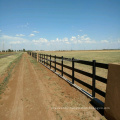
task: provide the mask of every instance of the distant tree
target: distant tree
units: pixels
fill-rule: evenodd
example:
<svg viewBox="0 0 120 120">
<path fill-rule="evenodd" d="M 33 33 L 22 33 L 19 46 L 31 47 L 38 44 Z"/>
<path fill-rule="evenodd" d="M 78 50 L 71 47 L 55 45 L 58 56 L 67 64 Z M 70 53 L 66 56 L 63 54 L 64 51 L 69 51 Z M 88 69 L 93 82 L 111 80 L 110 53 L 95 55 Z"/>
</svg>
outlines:
<svg viewBox="0 0 120 120">
<path fill-rule="evenodd" d="M 24 52 L 27 50 L 23 49 L 23 53 Z"/>
<path fill-rule="evenodd" d="M 5 50 L 2 50 L 2 52 L 5 52 Z"/>
<path fill-rule="evenodd" d="M 11 52 L 11 49 L 8 49 L 8 52 Z"/>
</svg>

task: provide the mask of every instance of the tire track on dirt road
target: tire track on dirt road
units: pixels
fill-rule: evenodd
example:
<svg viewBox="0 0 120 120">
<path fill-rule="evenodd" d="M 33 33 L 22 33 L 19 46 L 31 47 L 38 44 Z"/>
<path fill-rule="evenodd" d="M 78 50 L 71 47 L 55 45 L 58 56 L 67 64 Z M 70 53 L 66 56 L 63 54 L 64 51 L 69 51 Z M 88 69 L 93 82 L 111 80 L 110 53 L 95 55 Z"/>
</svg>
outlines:
<svg viewBox="0 0 120 120">
<path fill-rule="evenodd" d="M 39 78 L 37 72 L 36 74 L 36 70 L 35 67 L 33 63 L 31 63 L 30 58 L 29 60 L 28 55 L 26 55 L 27 62 L 29 67 L 29 73 L 30 73 L 32 77 L 32 81 L 34 86 L 37 90 L 35 91 L 39 91 L 37 93 L 37 99 L 39 100 L 35 100 L 39 102 L 38 104 L 40 109 L 38 112 L 38 117 L 37 119 L 39 120 L 41 118 L 45 120 L 50 120 L 48 119 L 56 120 L 56 117 L 49 106 L 48 107 L 47 101 L 49 100 L 50 102 L 51 98 L 50 95 L 49 95 L 47 90 L 46 92 L 46 88 L 42 82 L 41 78 Z M 42 75 L 41 73 L 41 77 L 43 77 Z"/>
<path fill-rule="evenodd" d="M 23 100 L 23 80 L 24 70 L 23 72 L 24 68 L 24 57 L 23 59 L 24 54 L 22 57 L 22 60 L 20 61 L 21 67 L 19 69 L 19 73 L 17 81 L 17 89 L 15 94 L 15 98 L 13 104 L 13 105 L 10 116 L 10 120 L 24 120 L 24 114 L 23 103 L 22 98 Z"/>
</svg>

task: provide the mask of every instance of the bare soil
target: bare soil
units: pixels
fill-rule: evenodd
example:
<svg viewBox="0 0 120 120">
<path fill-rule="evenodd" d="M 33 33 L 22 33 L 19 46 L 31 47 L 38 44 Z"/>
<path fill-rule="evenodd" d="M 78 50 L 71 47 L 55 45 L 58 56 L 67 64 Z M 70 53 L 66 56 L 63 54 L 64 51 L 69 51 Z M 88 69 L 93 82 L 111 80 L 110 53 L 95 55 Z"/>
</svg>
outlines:
<svg viewBox="0 0 120 120">
<path fill-rule="evenodd" d="M 12 74 L 9 80 L 8 86 L 5 91 L 0 97 L 0 120 L 105 120 L 104 116 L 103 116 L 95 109 L 93 107 L 90 103 L 90 99 L 74 88 L 72 87 L 67 83 L 41 64 L 36 62 L 37 61 L 26 53 L 25 52 L 22 56 L 21 60 L 17 64 L 14 69 L 13 68 Z M 91 109 L 88 108 L 93 108 Z"/>
</svg>

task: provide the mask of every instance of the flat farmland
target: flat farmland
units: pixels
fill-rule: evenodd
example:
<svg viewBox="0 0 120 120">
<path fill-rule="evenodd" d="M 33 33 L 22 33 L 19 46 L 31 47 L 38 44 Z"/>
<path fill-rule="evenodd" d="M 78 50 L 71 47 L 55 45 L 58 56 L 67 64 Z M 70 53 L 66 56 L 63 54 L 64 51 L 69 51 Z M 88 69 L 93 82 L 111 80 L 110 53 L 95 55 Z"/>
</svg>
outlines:
<svg viewBox="0 0 120 120">
<path fill-rule="evenodd" d="M 16 54 L 18 53 L 16 52 L 0 52 L 0 58 L 2 58 Z"/>
<path fill-rule="evenodd" d="M 0 57 L 2 55 L 6 55 L 15 53 L 17 52 L 0 52 Z"/>
<path fill-rule="evenodd" d="M 51 53 L 51 55 L 62 56 L 68 58 L 72 58 L 73 56 L 76 60 L 77 59 L 88 61 L 96 60 L 96 62 L 109 64 L 110 63 L 115 63 L 120 64 L 120 50 L 93 50 L 95 51 L 91 50 L 93 51 L 39 51 L 38 53 L 46 54 L 50 55 Z M 91 85 L 92 85 L 92 78 L 86 76 L 75 72 L 75 77 L 78 78 L 83 81 Z M 75 68 L 77 68 L 84 71 L 91 73 L 92 73 L 92 68 L 91 66 L 75 63 Z M 108 71 L 107 69 L 97 68 L 96 66 L 96 75 L 106 78 L 107 78 Z M 104 93 L 106 90 L 106 84 L 103 83 L 96 80 L 96 88 L 97 88 L 103 91 Z M 76 84 L 84 89 L 90 93 L 92 93 L 92 91 L 84 86 L 76 82 L 74 83 Z M 105 102 L 105 98 L 97 94 L 96 93 L 96 97 L 98 97 L 101 101 Z M 72 66 L 72 63 L 68 61 L 63 61 L 63 64 L 70 66 Z M 63 68 L 63 70 L 71 75 L 72 75 L 72 71 L 66 68 Z M 71 81 L 72 81 L 71 78 L 68 77 L 64 75 L 67 78 Z M 58 68 L 61 69 L 61 66 L 57 65 Z M 58 62 L 62 63 L 61 62 L 58 58 L 57 61 Z M 54 63 L 51 64 L 54 66 Z M 54 60 L 54 58 L 51 59 Z M 58 71 L 57 71 L 58 73 L 60 72 Z"/>
<path fill-rule="evenodd" d="M 51 53 L 51 55 L 62 56 L 66 57 L 71 58 L 73 57 L 77 59 L 89 61 L 96 60 L 98 62 L 105 63 L 109 64 L 107 63 L 120 63 L 120 50 L 93 50 L 89 51 L 85 50 L 87 51 L 39 51 L 39 53 L 48 54 L 50 55 Z"/>
<path fill-rule="evenodd" d="M 69 119 L 78 120 L 106 120 L 106 118 L 99 113 L 92 105 L 90 102 L 91 100 L 80 92 L 74 88 L 72 87 L 62 79 L 48 69 L 26 53 L 21 53 L 13 60 L 9 64 L 6 70 L 0 76 L 0 92 L 1 90 L 0 99 L 0 120 L 18 120 L 16 119 L 25 120 L 71 120 Z M 5 62 L 6 64 L 5 59 L 6 58 L 1 58 L 4 59 L 4 60 L 0 62 Z M 7 57 L 6 61 L 9 58 Z"/>
<path fill-rule="evenodd" d="M 7 55 L 7 56 L 0 58 L 0 75 L 2 75 L 6 72 L 8 68 L 12 63 L 13 61 L 14 63 L 14 60 L 18 58 L 22 53 L 15 53 L 17 54 L 13 53 L 0 53 L 1 56 L 6 55 Z M 9 56 L 8 57 L 8 55 L 9 55 Z"/>
</svg>

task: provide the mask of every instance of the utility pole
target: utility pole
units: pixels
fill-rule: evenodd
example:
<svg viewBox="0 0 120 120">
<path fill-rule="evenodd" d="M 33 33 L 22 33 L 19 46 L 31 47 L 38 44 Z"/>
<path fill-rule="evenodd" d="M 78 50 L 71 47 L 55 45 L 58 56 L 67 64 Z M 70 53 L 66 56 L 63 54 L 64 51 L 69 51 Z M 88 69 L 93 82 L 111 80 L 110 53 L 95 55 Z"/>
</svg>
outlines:
<svg viewBox="0 0 120 120">
<path fill-rule="evenodd" d="M 4 51 L 4 39 L 3 42 L 3 46 L 2 51 Z"/>
<path fill-rule="evenodd" d="M 11 51 L 12 49 L 12 43 L 11 45 Z"/>
</svg>

